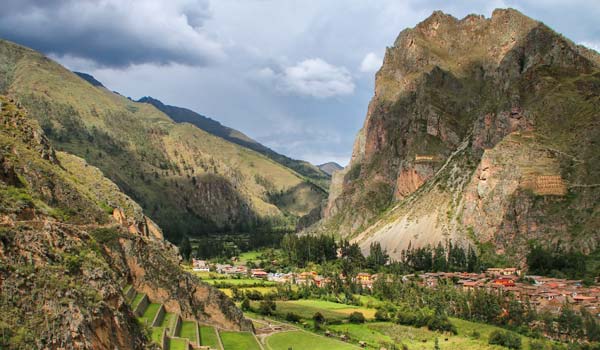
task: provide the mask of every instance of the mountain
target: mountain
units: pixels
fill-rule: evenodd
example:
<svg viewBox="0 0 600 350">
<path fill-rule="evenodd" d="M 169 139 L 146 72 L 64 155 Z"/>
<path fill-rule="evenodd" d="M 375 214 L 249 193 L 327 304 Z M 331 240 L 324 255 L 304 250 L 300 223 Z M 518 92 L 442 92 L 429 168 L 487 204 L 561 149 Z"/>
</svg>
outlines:
<svg viewBox="0 0 600 350">
<path fill-rule="evenodd" d="M 600 151 L 600 57 L 597 52 L 575 44 L 543 24 L 512 9 L 497 9 L 490 18 L 472 14 L 460 20 L 438 11 L 413 28 L 402 31 L 392 46 L 387 48 L 382 68 L 376 74 L 375 94 L 369 105 L 365 122 L 355 141 L 351 162 L 344 170 L 334 174 L 324 220 L 313 230 L 335 232 L 358 243 L 365 253 L 372 242 L 380 242 L 396 260 L 408 246 L 417 247 L 450 239 L 458 244 L 475 245 L 481 254 L 494 253 L 513 262 L 521 261 L 531 241 L 548 245 L 562 243 L 564 248 L 587 252 L 596 248 L 600 233 Z"/>
<path fill-rule="evenodd" d="M 329 162 L 316 166 L 324 172 L 331 176 L 334 173 L 332 172 L 338 171 L 343 169 L 343 167 L 337 163 L 335 162 Z"/>
<path fill-rule="evenodd" d="M 160 101 L 151 97 L 142 97 L 138 102 L 151 104 L 175 121 L 179 123 L 189 123 L 211 134 L 219 137 L 262 154 L 271 159 L 289 168 L 306 177 L 326 191 L 329 185 L 330 174 L 315 166 L 307 162 L 293 159 L 280 154 L 261 144 L 239 131 L 223 125 L 219 122 L 188 109 L 164 104 Z"/>
<path fill-rule="evenodd" d="M 327 193 L 294 171 L 252 150 L 227 141 L 188 124 L 178 124 L 150 104 L 135 102 L 99 86 L 95 86 L 39 53 L 7 41 L 0 41 L 0 93 L 12 96 L 22 104 L 39 123 L 54 148 L 83 158 L 89 164 L 97 167 L 125 193 L 141 205 L 145 212 L 163 228 L 166 237 L 176 243 L 185 234 L 190 236 L 222 232 L 253 232 L 258 226 L 294 228 L 297 219 L 320 206 Z"/>
<path fill-rule="evenodd" d="M 151 349 L 149 337 L 129 306 L 125 289 L 131 287 L 146 294 L 153 302 L 164 304 L 168 312 L 179 313 L 182 317 L 233 330 L 251 330 L 251 324 L 223 293 L 180 269 L 178 249 L 163 239 L 162 231 L 152 220 L 143 214 L 142 208 L 103 175 L 101 171 L 80 158 L 54 149 L 37 122 L 13 99 L 0 95 L 0 257 L 0 277 L 2 320 L 0 324 L 0 349 L 45 349 L 66 348 L 89 349 Z"/>
<path fill-rule="evenodd" d="M 104 87 L 104 85 L 94 77 L 91 75 L 86 73 L 78 72 L 74 71 L 73 73 L 74 73 L 92 85 L 96 87 Z"/>
</svg>

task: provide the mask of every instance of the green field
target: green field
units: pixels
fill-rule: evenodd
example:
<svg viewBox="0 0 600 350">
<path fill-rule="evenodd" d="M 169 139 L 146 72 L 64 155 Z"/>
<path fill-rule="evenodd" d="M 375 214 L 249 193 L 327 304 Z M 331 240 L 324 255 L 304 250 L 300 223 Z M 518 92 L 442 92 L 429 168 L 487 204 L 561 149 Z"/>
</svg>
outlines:
<svg viewBox="0 0 600 350">
<path fill-rule="evenodd" d="M 252 261 L 256 262 L 261 254 L 261 252 L 257 251 L 248 251 L 250 252 L 246 252 L 239 255 L 239 259 L 236 265 L 246 265 L 248 261 Z"/>
<path fill-rule="evenodd" d="M 223 344 L 224 350 L 261 350 L 252 333 L 246 332 L 229 332 L 225 331 L 219 333 Z"/>
<path fill-rule="evenodd" d="M 272 293 L 276 293 L 277 289 L 277 288 L 273 286 L 271 287 L 252 287 L 240 288 L 237 290 L 246 292 L 249 291 L 255 291 L 259 292 L 264 295 Z M 219 291 L 220 290 L 230 297 L 233 295 L 232 289 L 230 288 L 219 288 Z"/>
<path fill-rule="evenodd" d="M 140 293 L 136 293 L 136 294 L 131 304 L 131 308 L 133 309 L 137 308 L 136 307 L 140 302 L 144 296 L 146 294 Z"/>
<path fill-rule="evenodd" d="M 374 348 L 385 347 L 392 342 L 398 345 L 404 344 L 409 350 L 428 350 L 433 349 L 435 338 L 438 338 L 441 349 L 452 349 L 477 350 L 475 349 L 499 350 L 504 348 L 497 346 L 493 346 L 488 344 L 489 335 L 493 330 L 500 329 L 496 327 L 452 318 L 451 321 L 457 327 L 458 335 L 443 334 L 431 331 L 426 328 L 417 328 L 395 324 L 388 322 L 379 322 L 367 323 L 363 325 L 349 324 L 332 325 L 325 327 L 336 335 L 341 334 L 347 334 L 351 338 L 353 343 L 360 341 L 365 341 L 369 347 Z M 522 337 L 523 345 L 523 349 L 528 349 L 528 338 Z M 472 335 L 476 331 L 480 333 L 478 339 Z"/>
<path fill-rule="evenodd" d="M 205 346 L 209 346 L 214 349 L 220 349 L 219 341 L 218 341 L 216 332 L 215 331 L 213 327 L 209 326 L 200 326 L 201 340 L 201 345 Z"/>
<path fill-rule="evenodd" d="M 148 320 L 148 324 L 151 324 L 153 320 L 161 306 L 161 304 L 157 303 L 150 303 L 144 312 L 143 316 L 142 317 Z"/>
<path fill-rule="evenodd" d="M 256 286 L 272 286 L 276 285 L 276 282 L 263 280 L 260 279 L 244 278 L 237 279 L 233 278 L 228 278 L 224 279 L 221 278 L 217 279 L 205 279 L 202 281 L 213 285 L 218 283 L 231 285 L 234 286 L 247 286 L 251 287 Z"/>
<path fill-rule="evenodd" d="M 192 343 L 196 343 L 197 337 L 197 326 L 196 322 L 192 321 L 183 321 L 182 324 L 180 337 L 189 339 Z"/>
<path fill-rule="evenodd" d="M 171 350 L 187 350 L 187 341 L 184 339 L 174 338 L 170 338 L 168 342 L 168 349 Z"/>
<path fill-rule="evenodd" d="M 285 317 L 287 313 L 293 313 L 297 314 L 303 319 L 310 320 L 317 311 L 324 315 L 326 319 L 330 320 L 341 321 L 348 318 L 348 315 L 353 312 L 361 312 L 368 319 L 373 317 L 376 310 L 363 307 L 354 306 L 319 300 L 298 300 L 294 301 L 280 301 L 276 302 L 277 307 L 275 313 L 279 317 Z M 256 309 L 260 303 L 252 302 L 252 306 Z"/>
<path fill-rule="evenodd" d="M 303 331 L 290 331 L 286 332 L 276 333 L 266 338 L 267 350 L 287 350 L 291 348 L 294 350 L 347 350 L 358 349 L 358 347 L 344 342 L 307 332 Z"/>
<path fill-rule="evenodd" d="M 174 313 L 166 313 L 160 325 L 162 327 L 170 327 L 173 320 L 176 316 L 176 314 Z"/>
<path fill-rule="evenodd" d="M 160 345 L 162 345 L 162 336 L 164 328 L 165 327 L 153 327 L 151 337 L 152 341 Z"/>
</svg>

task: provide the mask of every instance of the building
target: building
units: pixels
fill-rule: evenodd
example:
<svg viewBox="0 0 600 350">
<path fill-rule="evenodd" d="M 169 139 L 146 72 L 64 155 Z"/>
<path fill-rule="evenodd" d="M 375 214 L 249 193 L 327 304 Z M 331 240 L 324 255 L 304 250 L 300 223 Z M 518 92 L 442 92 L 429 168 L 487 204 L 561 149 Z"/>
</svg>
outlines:
<svg viewBox="0 0 600 350">
<path fill-rule="evenodd" d="M 206 260 L 192 259 L 192 265 L 193 271 L 204 272 L 209 272 L 210 270 L 210 268 Z"/>
</svg>

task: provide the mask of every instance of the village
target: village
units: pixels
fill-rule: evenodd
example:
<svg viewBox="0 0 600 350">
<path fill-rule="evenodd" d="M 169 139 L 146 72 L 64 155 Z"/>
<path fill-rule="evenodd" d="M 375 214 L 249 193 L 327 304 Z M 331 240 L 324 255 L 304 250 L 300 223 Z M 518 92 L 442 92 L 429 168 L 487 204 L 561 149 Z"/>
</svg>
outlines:
<svg viewBox="0 0 600 350">
<path fill-rule="evenodd" d="M 595 285 L 590 287 L 584 286 L 581 280 L 572 280 L 530 275 L 522 275 L 522 271 L 517 268 L 488 268 L 485 272 L 479 273 L 455 272 L 432 272 L 417 274 L 403 275 L 402 280 L 406 282 L 413 281 L 429 288 L 435 288 L 441 283 L 449 283 L 466 292 L 472 292 L 476 290 L 497 291 L 510 292 L 519 302 L 528 302 L 539 311 L 548 311 L 554 314 L 558 314 L 565 303 L 571 305 L 576 309 L 584 308 L 592 314 L 600 318 L 600 286 Z M 211 265 L 206 261 L 193 259 L 193 270 L 199 272 L 215 272 L 222 275 L 248 277 L 259 280 L 263 280 L 282 284 L 301 285 L 313 285 L 320 288 L 324 287 L 331 283 L 331 278 L 320 275 L 316 271 L 290 272 L 286 273 L 278 272 L 268 272 L 261 268 L 249 268 L 244 265 L 219 264 Z M 383 275 L 360 272 L 353 278 L 353 282 L 358 284 L 364 289 L 372 289 L 374 283 Z"/>
</svg>

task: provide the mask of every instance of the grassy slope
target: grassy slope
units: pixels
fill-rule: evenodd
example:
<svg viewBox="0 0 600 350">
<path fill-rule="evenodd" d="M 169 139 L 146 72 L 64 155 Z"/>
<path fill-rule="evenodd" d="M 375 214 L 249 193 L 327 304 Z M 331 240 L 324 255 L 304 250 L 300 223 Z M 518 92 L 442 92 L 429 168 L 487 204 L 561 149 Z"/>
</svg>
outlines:
<svg viewBox="0 0 600 350">
<path fill-rule="evenodd" d="M 159 101 L 150 97 L 144 97 L 138 101 L 153 105 L 178 123 L 190 123 L 205 131 L 229 141 L 258 152 L 283 165 L 294 170 L 300 174 L 309 178 L 313 181 L 327 190 L 329 183 L 329 174 L 318 167 L 306 162 L 292 159 L 276 152 L 250 138 L 246 135 L 234 129 L 222 125 L 218 122 L 188 109 L 174 106 L 166 105 Z"/>
<path fill-rule="evenodd" d="M 88 162 L 99 167 L 104 173 L 141 204 L 144 208 L 172 237 L 183 233 L 192 234 L 197 227 L 218 230 L 249 222 L 253 216 L 278 216 L 284 211 L 298 216 L 305 215 L 307 207 L 314 208 L 325 195 L 320 192 L 311 197 L 302 196 L 302 200 L 312 202 L 304 208 L 282 206 L 281 210 L 269 202 L 268 192 L 287 192 L 304 183 L 302 176 L 262 155 L 209 134 L 187 124 L 177 124 L 150 104 L 136 103 L 105 89 L 93 86 L 66 69 L 35 52 L 5 41 L 0 41 L 0 72 L 4 78 L 0 83 L 0 89 L 18 97 L 47 132 L 55 147 L 85 158 Z M 192 176 L 199 182 L 215 183 L 215 175 L 226 182 L 218 189 L 210 189 L 214 196 L 215 191 L 235 192 L 211 204 L 201 205 L 207 195 L 200 193 L 194 198 L 196 187 L 192 182 Z M 232 196 L 239 196 L 237 200 L 230 200 Z M 243 208 L 249 205 L 251 210 Z"/>
</svg>

